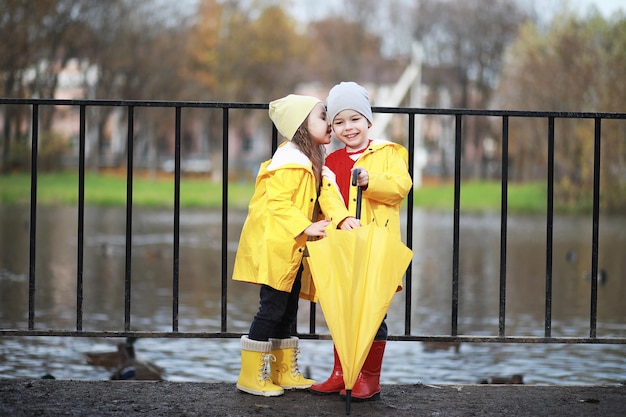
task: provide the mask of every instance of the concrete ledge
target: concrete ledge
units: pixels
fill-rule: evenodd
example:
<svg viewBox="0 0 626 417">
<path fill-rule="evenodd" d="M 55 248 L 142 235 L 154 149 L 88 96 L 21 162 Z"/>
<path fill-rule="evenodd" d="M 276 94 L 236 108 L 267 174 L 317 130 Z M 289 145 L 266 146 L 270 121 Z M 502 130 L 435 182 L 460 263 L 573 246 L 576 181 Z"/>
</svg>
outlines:
<svg viewBox="0 0 626 417">
<path fill-rule="evenodd" d="M 268 398 L 240 393 L 231 383 L 116 381 L 99 381 L 0 379 L 0 416 L 131 416 L 135 415 L 156 416 L 330 416 L 345 415 L 345 403 L 338 395 L 320 396 L 308 391 L 287 391 L 283 396 Z M 582 416 L 623 417 L 626 413 L 626 389 L 625 385 L 597 386 L 480 385 L 416 385 L 383 385 L 380 400 L 351 403 L 351 416 Z"/>
</svg>

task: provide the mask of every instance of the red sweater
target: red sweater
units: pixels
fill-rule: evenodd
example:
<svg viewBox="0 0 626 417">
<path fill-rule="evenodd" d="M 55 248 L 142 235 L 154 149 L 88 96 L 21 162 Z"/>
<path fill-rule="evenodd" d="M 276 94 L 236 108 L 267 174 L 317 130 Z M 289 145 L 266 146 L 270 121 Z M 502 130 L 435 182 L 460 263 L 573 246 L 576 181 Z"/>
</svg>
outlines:
<svg viewBox="0 0 626 417">
<path fill-rule="evenodd" d="M 349 193 L 351 184 L 351 170 L 353 167 L 355 162 L 370 144 L 371 140 L 370 139 L 367 146 L 360 150 L 355 152 L 347 152 L 345 147 L 337 150 L 328 155 L 325 160 L 325 165 L 335 173 L 336 177 L 336 181 L 339 188 L 345 204 L 348 208 Z"/>
</svg>

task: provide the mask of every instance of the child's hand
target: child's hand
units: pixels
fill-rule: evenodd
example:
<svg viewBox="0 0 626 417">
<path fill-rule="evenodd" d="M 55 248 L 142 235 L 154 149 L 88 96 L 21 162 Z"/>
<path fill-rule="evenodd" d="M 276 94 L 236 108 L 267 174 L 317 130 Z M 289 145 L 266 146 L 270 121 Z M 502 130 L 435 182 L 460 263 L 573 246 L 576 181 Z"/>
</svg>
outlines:
<svg viewBox="0 0 626 417">
<path fill-rule="evenodd" d="M 326 236 L 325 229 L 328 224 L 330 224 L 330 220 L 320 220 L 312 224 L 304 230 L 304 234 L 308 235 L 306 236 L 324 237 Z"/>
<path fill-rule="evenodd" d="M 358 170 L 357 183 L 356 185 L 365 188 L 367 188 L 369 181 L 369 176 L 366 168 L 356 166 L 351 169 L 351 173 L 355 171 L 356 170 Z"/>
<path fill-rule="evenodd" d="M 357 228 L 361 226 L 359 220 L 354 217 L 348 217 L 343 220 L 343 221 L 339 223 L 339 228 L 342 230 L 349 230 Z"/>
</svg>

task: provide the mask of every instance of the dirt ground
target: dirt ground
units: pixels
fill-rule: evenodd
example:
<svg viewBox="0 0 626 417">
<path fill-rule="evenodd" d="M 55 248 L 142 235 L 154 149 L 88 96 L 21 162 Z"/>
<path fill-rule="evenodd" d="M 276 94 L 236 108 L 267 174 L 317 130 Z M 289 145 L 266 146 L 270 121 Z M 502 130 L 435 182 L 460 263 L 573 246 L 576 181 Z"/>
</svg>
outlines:
<svg viewBox="0 0 626 417">
<path fill-rule="evenodd" d="M 346 415 L 346 402 L 336 395 L 323 396 L 307 391 L 288 391 L 283 396 L 269 398 L 250 395 L 239 392 L 234 385 L 225 383 L 118 381 L 95 381 L 0 379 L 0 416 L 20 417 L 25 416 L 177 416 L 335 416 Z M 546 386 L 524 385 L 384 385 L 379 401 L 351 402 L 351 416 L 583 416 L 622 417 L 626 415 L 626 386 Z"/>
</svg>

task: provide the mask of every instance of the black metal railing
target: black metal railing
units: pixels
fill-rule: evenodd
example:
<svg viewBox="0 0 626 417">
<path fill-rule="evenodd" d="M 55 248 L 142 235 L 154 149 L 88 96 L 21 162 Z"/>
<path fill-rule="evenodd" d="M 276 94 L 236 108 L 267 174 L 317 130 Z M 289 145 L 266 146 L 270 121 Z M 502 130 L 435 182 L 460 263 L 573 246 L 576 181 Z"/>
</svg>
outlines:
<svg viewBox="0 0 626 417">
<path fill-rule="evenodd" d="M 0 336 L 56 336 L 190 338 L 239 338 L 241 333 L 229 332 L 227 308 L 228 269 L 227 252 L 228 233 L 229 147 L 229 114 L 234 109 L 263 110 L 269 107 L 264 103 L 175 102 L 161 101 L 18 99 L 0 99 L 0 105 L 28 106 L 31 113 L 31 161 L 28 299 L 28 329 L 0 329 Z M 409 170 L 413 174 L 416 139 L 416 116 L 439 115 L 454 118 L 454 191 L 453 210 L 451 326 L 449 335 L 417 335 L 411 333 L 412 291 L 412 279 L 407 279 L 405 285 L 405 330 L 403 335 L 390 335 L 389 340 L 458 342 L 529 343 L 599 343 L 626 344 L 625 337 L 597 337 L 598 263 L 598 229 L 600 217 L 600 158 L 602 121 L 609 119 L 626 119 L 626 113 L 558 112 L 452 109 L 373 107 L 374 113 L 390 113 L 408 116 L 408 132 Z M 222 164 L 221 319 L 221 330 L 217 332 L 185 332 L 179 330 L 179 258 L 181 155 L 181 111 L 190 108 L 222 109 Z M 83 331 L 83 271 L 85 159 L 86 139 L 86 109 L 98 106 L 122 107 L 126 109 L 127 123 L 126 198 L 124 327 L 115 331 Z M 133 208 L 133 143 L 135 131 L 135 110 L 144 107 L 171 109 L 174 113 L 174 128 L 175 144 L 172 288 L 172 331 L 134 331 L 131 326 L 131 296 L 132 290 L 131 263 Z M 78 203 L 76 323 L 75 330 L 36 329 L 35 302 L 36 280 L 36 253 L 37 207 L 39 118 L 41 106 L 71 106 L 79 108 L 78 159 Z M 501 203 L 500 226 L 499 323 L 497 336 L 482 336 L 462 335 L 458 334 L 459 300 L 460 207 L 462 159 L 463 123 L 467 117 L 482 116 L 501 120 Z M 593 187 L 591 291 L 588 337 L 553 337 L 551 332 L 552 320 L 552 257 L 553 243 L 555 154 L 554 149 L 555 119 L 594 119 Z M 545 317 L 543 337 L 510 336 L 506 334 L 506 283 L 509 165 L 509 122 L 511 118 L 533 118 L 547 120 L 547 159 L 546 268 Z M 407 197 L 405 242 L 411 249 L 413 242 L 413 190 Z M 300 338 L 325 339 L 330 335 L 317 333 L 315 327 L 315 304 L 311 303 L 309 333 L 299 333 Z M 273 127 L 272 152 L 277 148 L 277 132 Z M 412 277 L 412 264 L 405 274 Z"/>
</svg>

